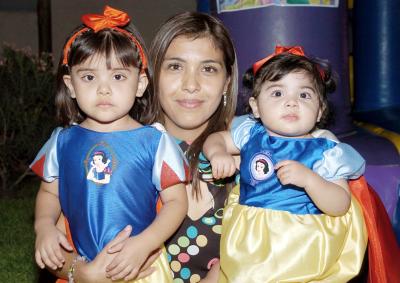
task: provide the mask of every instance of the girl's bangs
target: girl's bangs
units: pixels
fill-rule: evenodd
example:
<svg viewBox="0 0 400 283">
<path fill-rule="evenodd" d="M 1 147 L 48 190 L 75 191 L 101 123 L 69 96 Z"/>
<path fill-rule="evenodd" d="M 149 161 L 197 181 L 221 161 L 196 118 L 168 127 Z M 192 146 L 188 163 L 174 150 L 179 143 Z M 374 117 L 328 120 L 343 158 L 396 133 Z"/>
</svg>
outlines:
<svg viewBox="0 0 400 283">
<path fill-rule="evenodd" d="M 79 64 L 97 55 L 105 56 L 107 67 L 111 69 L 111 60 L 114 55 L 116 59 L 123 67 L 135 66 L 134 67 L 140 68 L 141 64 L 140 56 L 138 54 L 137 49 L 133 42 L 123 34 L 110 30 L 103 30 L 97 33 L 88 33 L 84 34 L 78 39 L 74 43 L 71 49 L 69 61 L 71 67 Z"/>
</svg>

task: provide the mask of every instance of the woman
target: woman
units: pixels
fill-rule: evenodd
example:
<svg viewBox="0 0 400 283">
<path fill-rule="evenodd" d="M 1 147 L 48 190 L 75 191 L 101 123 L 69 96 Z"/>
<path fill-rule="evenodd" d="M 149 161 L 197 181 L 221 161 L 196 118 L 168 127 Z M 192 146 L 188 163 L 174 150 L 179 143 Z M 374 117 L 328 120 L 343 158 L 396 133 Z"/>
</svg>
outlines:
<svg viewBox="0 0 400 283">
<path fill-rule="evenodd" d="M 150 48 L 150 57 L 153 64 L 154 76 L 154 89 L 163 110 L 157 118 L 165 127 L 170 135 L 174 136 L 188 158 L 192 180 L 187 189 L 189 204 L 188 214 L 180 228 L 166 244 L 167 251 L 170 261 L 170 266 L 175 278 L 174 282 L 197 282 L 201 279 L 205 282 L 216 282 L 218 274 L 219 245 L 223 207 L 230 189 L 234 183 L 233 179 L 213 182 L 209 163 L 200 152 L 206 138 L 212 133 L 227 128 L 234 114 L 236 106 L 237 84 L 237 65 L 234 47 L 227 31 L 220 21 L 206 14 L 187 12 L 175 16 L 165 22 L 158 31 Z"/>
</svg>

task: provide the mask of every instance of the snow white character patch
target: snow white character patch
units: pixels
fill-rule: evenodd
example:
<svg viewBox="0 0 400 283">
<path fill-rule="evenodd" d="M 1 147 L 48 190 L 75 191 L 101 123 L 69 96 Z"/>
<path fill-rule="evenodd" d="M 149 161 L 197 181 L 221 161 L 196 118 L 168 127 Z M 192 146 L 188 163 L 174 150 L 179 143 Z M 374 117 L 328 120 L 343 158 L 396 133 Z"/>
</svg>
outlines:
<svg viewBox="0 0 400 283">
<path fill-rule="evenodd" d="M 97 184 L 106 184 L 110 183 L 112 172 L 112 168 L 115 163 L 112 157 L 111 150 L 107 150 L 107 144 L 101 143 L 93 147 L 87 155 L 85 161 L 85 167 L 87 170 L 87 179 Z"/>
<path fill-rule="evenodd" d="M 272 175 L 274 171 L 274 167 L 271 159 L 269 154 L 267 153 L 256 153 L 252 158 L 250 164 L 250 174 L 252 178 L 256 181 L 261 181 L 265 180 Z"/>
</svg>

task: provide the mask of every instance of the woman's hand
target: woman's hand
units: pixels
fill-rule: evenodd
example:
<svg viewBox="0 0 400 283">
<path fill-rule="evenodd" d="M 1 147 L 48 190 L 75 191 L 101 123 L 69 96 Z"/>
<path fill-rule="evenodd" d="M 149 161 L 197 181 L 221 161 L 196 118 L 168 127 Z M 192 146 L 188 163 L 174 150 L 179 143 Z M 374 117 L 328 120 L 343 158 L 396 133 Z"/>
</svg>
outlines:
<svg viewBox="0 0 400 283">
<path fill-rule="evenodd" d="M 151 252 L 149 248 L 150 245 L 145 242 L 148 240 L 140 236 L 142 235 L 138 235 L 129 238 L 123 245 L 122 250 L 120 250 L 113 261 L 108 265 L 106 269 L 108 278 L 110 276 L 112 280 L 116 280 L 123 279 L 127 281 L 136 278 L 139 273 L 140 268 L 145 262 L 149 256 Z M 115 252 L 115 248 L 108 251 L 111 252 Z"/>
<path fill-rule="evenodd" d="M 143 265 L 139 271 L 139 273 L 137 277 L 135 278 L 136 280 L 144 278 L 150 275 L 156 271 L 156 267 L 152 267 L 152 265 L 157 259 L 160 255 L 161 255 L 162 251 L 161 249 L 158 249 L 153 252 L 152 252 Z"/>
<path fill-rule="evenodd" d="M 94 260 L 88 263 L 78 262 L 76 265 L 74 277 L 75 277 L 77 282 L 82 283 L 108 283 L 112 282 L 106 275 L 106 268 L 114 259 L 119 253 L 112 254 L 108 253 L 108 249 L 113 246 L 120 244 L 129 239 L 132 230 L 132 226 L 128 225 L 122 231 L 118 233 L 116 237 L 106 245 L 102 251 L 98 254 Z"/>
</svg>

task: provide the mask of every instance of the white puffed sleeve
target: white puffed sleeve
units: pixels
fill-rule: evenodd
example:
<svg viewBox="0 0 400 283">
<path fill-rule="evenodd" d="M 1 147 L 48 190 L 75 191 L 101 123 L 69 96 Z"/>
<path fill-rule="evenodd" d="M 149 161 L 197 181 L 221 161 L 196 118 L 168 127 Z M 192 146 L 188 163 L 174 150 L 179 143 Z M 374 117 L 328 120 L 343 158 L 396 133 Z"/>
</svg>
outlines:
<svg viewBox="0 0 400 283">
<path fill-rule="evenodd" d="M 339 142 L 338 138 L 330 131 L 325 129 L 317 129 L 312 132 L 311 133 L 312 136 L 316 138 L 324 138 L 337 142 Z"/>
<path fill-rule="evenodd" d="M 354 148 L 347 144 L 343 143 L 339 143 L 334 147 L 325 151 L 323 154 L 323 158 L 315 163 L 313 167 L 313 171 L 317 173 L 325 179 L 330 181 L 340 179 L 355 179 L 359 177 L 364 173 L 365 169 L 365 161 L 363 158 Z"/>
<path fill-rule="evenodd" d="M 181 183 L 186 183 L 189 178 L 189 169 L 187 161 L 182 151 L 173 138 L 168 134 L 163 126 L 159 123 L 154 123 L 152 126 L 159 130 L 162 134 L 159 143 L 154 162 L 153 168 L 152 183 L 156 186 L 157 190 L 161 191 L 171 186 Z"/>
<path fill-rule="evenodd" d="M 52 182 L 59 177 L 59 167 L 57 153 L 57 141 L 59 134 L 63 128 L 57 127 L 52 133 L 49 139 L 40 150 L 33 162 L 29 166 L 32 170 L 37 175 L 47 182 Z"/>
<path fill-rule="evenodd" d="M 250 137 L 250 132 L 252 128 L 256 123 L 256 122 L 251 116 L 247 115 L 242 115 L 244 116 L 238 116 L 233 119 L 230 132 L 231 132 L 232 139 L 235 145 L 238 149 L 241 149 L 248 141 Z"/>
</svg>

